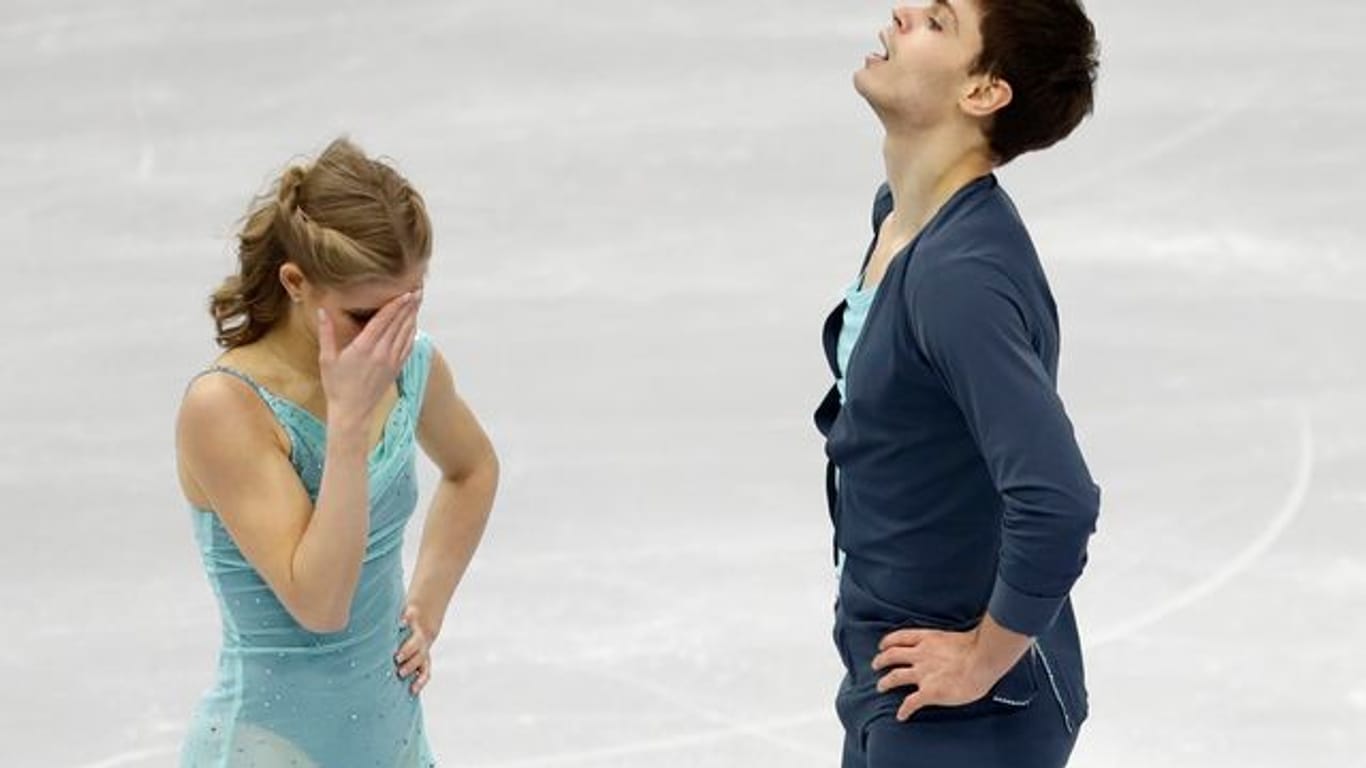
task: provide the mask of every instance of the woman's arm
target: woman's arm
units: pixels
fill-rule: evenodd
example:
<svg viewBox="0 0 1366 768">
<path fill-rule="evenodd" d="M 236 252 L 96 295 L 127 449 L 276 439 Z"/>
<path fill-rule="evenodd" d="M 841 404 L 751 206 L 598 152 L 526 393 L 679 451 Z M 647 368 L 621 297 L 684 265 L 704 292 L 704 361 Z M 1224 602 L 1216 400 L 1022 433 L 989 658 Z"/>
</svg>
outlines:
<svg viewBox="0 0 1366 768">
<path fill-rule="evenodd" d="M 271 424 L 268 409 L 244 383 L 227 376 L 203 376 L 190 386 L 182 403 L 177 423 L 177 449 L 180 461 L 242 553 L 297 622 L 312 632 L 332 632 L 344 626 L 365 543 L 366 505 L 364 421 L 330 424 L 326 453 L 326 468 L 316 511 Z M 321 559 L 315 554 L 327 551 L 331 555 Z"/>
<path fill-rule="evenodd" d="M 416 613 L 433 639 L 440 631 L 450 600 L 480 541 L 492 506 L 498 480 L 499 466 L 493 446 L 474 415 L 456 392 L 451 372 L 442 355 L 434 348 L 426 391 L 418 425 L 418 440 L 424 451 L 441 472 L 441 479 L 429 509 L 423 531 L 417 562 L 407 597 L 407 607 Z"/>
</svg>

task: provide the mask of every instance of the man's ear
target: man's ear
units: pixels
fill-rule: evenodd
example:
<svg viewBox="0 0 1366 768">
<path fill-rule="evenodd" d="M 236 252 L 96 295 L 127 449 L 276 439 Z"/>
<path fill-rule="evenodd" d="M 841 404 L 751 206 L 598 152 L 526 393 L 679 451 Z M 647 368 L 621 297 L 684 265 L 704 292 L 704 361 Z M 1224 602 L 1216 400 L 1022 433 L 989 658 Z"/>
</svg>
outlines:
<svg viewBox="0 0 1366 768">
<path fill-rule="evenodd" d="M 969 116 L 979 118 L 987 118 L 1005 108 L 1013 100 L 1013 92 L 1008 82 L 993 75 L 981 74 L 972 77 L 960 101 L 960 108 Z"/>
</svg>

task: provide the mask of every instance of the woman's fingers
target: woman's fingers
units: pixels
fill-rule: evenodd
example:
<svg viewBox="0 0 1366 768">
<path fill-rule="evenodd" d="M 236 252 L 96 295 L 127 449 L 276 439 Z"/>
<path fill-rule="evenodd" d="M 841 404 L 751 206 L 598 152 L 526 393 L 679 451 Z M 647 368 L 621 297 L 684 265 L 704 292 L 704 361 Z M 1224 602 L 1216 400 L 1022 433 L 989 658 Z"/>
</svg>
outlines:
<svg viewBox="0 0 1366 768">
<path fill-rule="evenodd" d="M 410 691 L 416 696 L 431 678 L 431 641 L 417 619 L 416 609 L 410 605 L 404 609 L 401 618 L 401 625 L 413 629 L 395 657 L 398 665 L 398 677 L 405 680 L 416 673 L 410 685 Z"/>
<path fill-rule="evenodd" d="M 401 350 L 398 363 L 400 367 L 407 361 L 411 354 L 415 341 L 416 328 L 414 327 L 413 332 L 407 337 L 402 350 Z"/>
<path fill-rule="evenodd" d="M 415 671 L 426 669 L 430 667 L 430 652 L 428 648 L 424 647 L 420 647 L 416 651 L 399 663 L 398 676 L 405 679 Z"/>
<path fill-rule="evenodd" d="M 351 344 L 362 349 L 373 349 L 381 347 L 381 341 L 387 332 L 391 331 L 396 318 L 406 309 L 412 297 L 412 293 L 406 293 L 398 296 L 386 303 L 365 326 Z"/>
<path fill-rule="evenodd" d="M 414 656 L 401 666 L 398 673 L 398 676 L 405 679 L 415 671 L 419 669 L 425 669 L 428 665 L 427 659 L 429 658 L 428 653 L 424 652 Z"/>
<path fill-rule="evenodd" d="M 405 679 L 415 671 L 426 668 L 430 662 L 430 643 L 419 633 L 414 633 L 404 642 L 399 651 L 395 656 L 395 662 L 398 667 L 398 676 Z"/>
<path fill-rule="evenodd" d="M 335 332 L 330 318 L 327 314 L 325 309 L 319 307 L 317 311 L 318 322 L 319 356 L 320 363 L 330 363 L 336 359 L 337 355 Z"/>
<path fill-rule="evenodd" d="M 420 642 L 416 638 L 416 636 L 412 636 L 404 643 L 395 657 L 396 664 L 401 665 L 414 655 L 420 650 L 421 646 Z"/>
<path fill-rule="evenodd" d="M 386 352 L 392 351 L 398 345 L 403 327 L 408 320 L 414 317 L 420 304 L 419 292 L 414 291 L 403 295 L 404 303 L 391 319 L 389 324 L 384 329 L 377 345 Z"/>
<path fill-rule="evenodd" d="M 400 368 L 406 360 L 411 349 L 416 332 L 417 314 L 417 305 L 415 302 L 405 316 L 393 343 L 391 362 L 396 368 Z"/>
<path fill-rule="evenodd" d="M 396 316 L 390 330 L 381 339 L 379 349 L 389 364 L 396 369 L 401 368 L 407 357 L 410 346 L 416 331 L 417 317 L 421 304 L 421 290 L 409 294 L 412 298 L 400 314 Z"/>
</svg>

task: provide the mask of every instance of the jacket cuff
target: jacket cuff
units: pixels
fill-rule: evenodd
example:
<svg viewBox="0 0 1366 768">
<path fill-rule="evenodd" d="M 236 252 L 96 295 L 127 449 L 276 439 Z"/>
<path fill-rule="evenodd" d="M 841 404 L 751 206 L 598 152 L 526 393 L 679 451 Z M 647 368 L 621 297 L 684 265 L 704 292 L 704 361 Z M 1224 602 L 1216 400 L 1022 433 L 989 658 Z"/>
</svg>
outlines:
<svg viewBox="0 0 1366 768">
<path fill-rule="evenodd" d="M 1053 623 L 1067 596 L 1049 597 L 1039 597 L 1020 592 L 998 576 L 988 606 L 988 613 L 998 624 L 1011 631 L 1032 637 L 1038 637 Z"/>
</svg>

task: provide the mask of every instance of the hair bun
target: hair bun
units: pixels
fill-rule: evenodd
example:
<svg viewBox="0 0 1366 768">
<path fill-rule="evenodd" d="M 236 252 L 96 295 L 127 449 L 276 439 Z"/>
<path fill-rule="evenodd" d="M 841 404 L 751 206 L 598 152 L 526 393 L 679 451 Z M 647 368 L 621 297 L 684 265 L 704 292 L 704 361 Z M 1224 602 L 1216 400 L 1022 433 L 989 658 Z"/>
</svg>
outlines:
<svg viewBox="0 0 1366 768">
<path fill-rule="evenodd" d="M 308 172 L 308 168 L 299 165 L 295 165 L 287 168 L 281 177 L 277 194 L 277 201 L 285 211 L 291 213 L 298 209 L 301 204 L 300 192 Z"/>
</svg>

